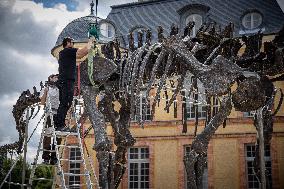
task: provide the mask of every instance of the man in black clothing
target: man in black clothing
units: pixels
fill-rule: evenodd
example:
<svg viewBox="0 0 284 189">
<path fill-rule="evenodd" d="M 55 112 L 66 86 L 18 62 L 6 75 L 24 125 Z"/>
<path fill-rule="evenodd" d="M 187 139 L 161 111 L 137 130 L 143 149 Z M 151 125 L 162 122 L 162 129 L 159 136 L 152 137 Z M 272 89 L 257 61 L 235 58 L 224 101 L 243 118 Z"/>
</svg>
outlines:
<svg viewBox="0 0 284 189">
<path fill-rule="evenodd" d="M 57 130 L 66 130 L 65 127 L 65 118 L 67 113 L 69 109 L 72 104 L 74 90 L 74 86 L 76 73 L 76 59 L 78 59 L 82 58 L 87 55 L 89 50 L 91 47 L 93 42 L 92 39 L 89 40 L 87 45 L 85 47 L 78 49 L 79 48 L 74 48 L 74 43 L 72 38 L 68 37 L 67 37 L 63 39 L 63 43 L 62 44 L 64 49 L 59 52 L 59 61 L 58 59 L 59 67 L 59 75 L 58 82 L 59 94 L 59 98 L 60 104 L 57 112 L 57 116 L 55 118 L 55 123 Z"/>
</svg>

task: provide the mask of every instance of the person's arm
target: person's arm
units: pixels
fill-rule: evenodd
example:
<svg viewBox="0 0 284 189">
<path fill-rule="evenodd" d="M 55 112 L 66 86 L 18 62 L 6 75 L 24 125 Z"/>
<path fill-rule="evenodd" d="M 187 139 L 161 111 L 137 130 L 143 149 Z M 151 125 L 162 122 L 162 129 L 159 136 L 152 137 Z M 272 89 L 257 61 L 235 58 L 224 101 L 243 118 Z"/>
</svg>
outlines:
<svg viewBox="0 0 284 189">
<path fill-rule="evenodd" d="M 40 98 L 41 100 L 40 104 L 43 105 L 45 105 L 47 96 L 48 89 L 47 86 L 44 90 L 43 94 Z"/>
<path fill-rule="evenodd" d="M 89 39 L 88 44 L 82 48 L 78 49 L 76 53 L 76 58 L 78 59 L 82 58 L 87 55 L 93 44 L 93 40 L 91 39 Z"/>
<path fill-rule="evenodd" d="M 82 58 L 88 54 L 88 50 L 86 45 L 85 47 L 78 49 L 76 53 L 76 57 L 77 59 L 81 59 Z"/>
</svg>

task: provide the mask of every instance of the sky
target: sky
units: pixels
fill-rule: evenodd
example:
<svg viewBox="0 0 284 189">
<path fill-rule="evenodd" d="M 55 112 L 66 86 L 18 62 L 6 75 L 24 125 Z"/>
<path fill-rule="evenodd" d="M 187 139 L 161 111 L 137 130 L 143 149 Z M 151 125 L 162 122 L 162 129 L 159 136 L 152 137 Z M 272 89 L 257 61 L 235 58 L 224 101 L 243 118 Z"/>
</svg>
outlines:
<svg viewBox="0 0 284 189">
<path fill-rule="evenodd" d="M 12 114 L 12 109 L 21 92 L 28 89 L 32 90 L 33 85 L 39 88 L 40 81 L 46 81 L 49 74 L 57 73 L 58 65 L 57 60 L 50 54 L 51 50 L 54 46 L 58 36 L 65 26 L 73 20 L 80 17 L 90 15 L 90 5 L 91 0 L 35 0 L 31 1 L 25 0 L 0 0 L 0 91 L 0 145 L 14 142 L 18 140 L 18 134 Z M 99 0 L 98 11 L 98 16 L 102 18 L 106 18 L 111 9 L 110 6 L 132 2 L 134 0 Z M 38 142 L 40 130 L 37 130 L 36 135 L 28 146 L 31 153 L 28 153 L 28 158 L 31 160 L 34 155 Z M 35 119 L 31 121 L 30 134 L 43 112 L 41 112 Z"/>
</svg>

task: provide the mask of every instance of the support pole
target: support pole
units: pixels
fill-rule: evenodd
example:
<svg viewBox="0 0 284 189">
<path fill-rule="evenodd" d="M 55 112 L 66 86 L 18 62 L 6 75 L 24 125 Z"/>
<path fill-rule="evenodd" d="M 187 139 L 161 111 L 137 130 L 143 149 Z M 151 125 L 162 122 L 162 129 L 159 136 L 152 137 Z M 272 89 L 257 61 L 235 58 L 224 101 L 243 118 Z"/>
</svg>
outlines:
<svg viewBox="0 0 284 189">
<path fill-rule="evenodd" d="M 25 175 L 26 167 L 26 162 L 27 146 L 28 134 L 28 130 L 29 114 L 29 108 L 27 108 L 26 115 L 26 120 L 25 131 L 25 135 L 24 142 L 25 140 L 24 149 L 24 156 L 23 161 L 22 176 L 22 182 L 21 189 L 24 189 L 25 180 L 26 174 Z"/>
<path fill-rule="evenodd" d="M 257 111 L 258 132 L 259 146 L 259 152 L 260 162 L 261 180 L 261 189 L 266 189 L 266 184 L 265 167 L 265 161 L 264 157 L 265 153 L 264 148 L 265 148 L 264 144 L 263 127 L 263 108 L 259 108 Z"/>
<path fill-rule="evenodd" d="M 11 178 L 11 173 L 9 176 L 9 189 L 11 189 L 11 184 L 10 186 Z M 13 153 L 13 149 L 10 154 L 11 157 L 10 158 L 12 163 Z"/>
</svg>

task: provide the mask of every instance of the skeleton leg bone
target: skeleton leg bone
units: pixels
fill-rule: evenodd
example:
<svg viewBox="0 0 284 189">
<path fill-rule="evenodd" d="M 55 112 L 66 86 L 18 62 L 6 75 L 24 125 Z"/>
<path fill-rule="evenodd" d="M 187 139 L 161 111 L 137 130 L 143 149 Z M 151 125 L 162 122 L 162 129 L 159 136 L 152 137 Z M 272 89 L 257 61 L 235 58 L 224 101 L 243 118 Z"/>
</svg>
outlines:
<svg viewBox="0 0 284 189">
<path fill-rule="evenodd" d="M 99 107 L 106 118 L 108 117 L 113 129 L 114 133 L 114 138 L 115 136 L 114 142 L 117 148 L 114 159 L 114 163 L 110 165 L 111 169 L 109 169 L 109 175 L 113 175 L 114 181 L 112 179 L 110 188 L 117 188 L 121 181 L 122 177 L 125 172 L 126 168 L 125 164 L 127 162 L 125 157 L 127 150 L 128 146 L 133 146 L 136 140 L 132 136 L 129 130 L 130 108 L 130 103 L 125 103 L 124 100 L 121 102 L 121 107 L 119 113 L 114 110 L 113 103 L 113 90 L 112 92 L 113 87 L 109 86 L 105 86 L 105 95 L 103 99 L 99 103 Z"/>
<path fill-rule="evenodd" d="M 209 141 L 217 129 L 223 122 L 225 119 L 230 113 L 232 108 L 231 99 L 230 97 L 224 97 L 224 98 L 220 106 L 220 109 L 203 131 L 201 134 L 197 135 L 196 139 L 193 141 L 190 153 L 184 157 L 184 161 L 185 167 L 187 174 L 187 180 L 188 180 L 190 184 L 187 189 L 195 189 L 199 188 L 200 178 L 202 176 L 203 170 L 198 170 L 194 167 L 199 167 L 195 165 L 204 165 L 205 158 L 204 158 L 207 153 L 207 152 Z M 204 169 L 202 167 L 198 169 Z"/>
<path fill-rule="evenodd" d="M 108 139 L 105 127 L 105 122 L 103 114 L 99 111 L 96 104 L 96 100 L 95 100 L 99 91 L 97 87 L 89 86 L 82 86 L 82 92 L 87 113 L 88 114 L 94 130 L 95 140 L 95 144 L 93 148 L 96 150 L 97 154 L 97 158 L 99 162 L 99 166 L 101 174 L 100 178 L 99 178 L 102 189 L 107 189 L 109 184 L 108 183 L 108 176 L 109 156 L 111 148 L 111 141 Z"/>
</svg>

